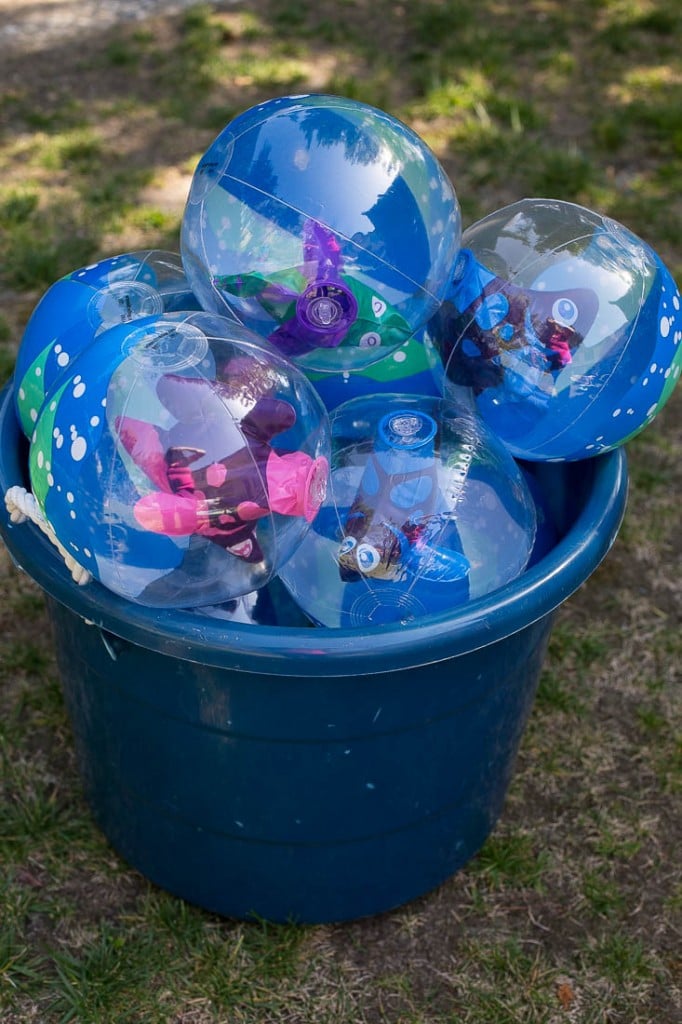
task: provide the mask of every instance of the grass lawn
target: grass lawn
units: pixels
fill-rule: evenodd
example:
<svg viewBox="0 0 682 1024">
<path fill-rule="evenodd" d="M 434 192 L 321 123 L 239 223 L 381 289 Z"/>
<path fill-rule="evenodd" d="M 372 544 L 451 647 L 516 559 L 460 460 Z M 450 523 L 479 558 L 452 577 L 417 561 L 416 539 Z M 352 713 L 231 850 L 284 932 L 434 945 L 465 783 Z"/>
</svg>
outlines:
<svg viewBox="0 0 682 1024">
<path fill-rule="evenodd" d="M 626 520 L 609 558 L 558 614 L 537 697 L 502 818 L 479 854 L 439 889 L 391 913 L 347 924 L 303 927 L 222 920 L 158 890 L 117 857 L 94 825 L 83 797 L 41 593 L 0 551 L 0 1014 L 3 1024 L 639 1024 L 675 1024 L 682 1013 L 682 879 L 680 641 L 682 394 L 679 389 L 650 428 L 628 445 L 631 488 Z M 179 225 L 192 171 L 209 142 L 234 114 L 271 95 L 315 91 L 336 92 L 380 106 L 414 126 L 434 149 L 455 184 L 466 224 L 518 198 L 544 195 L 577 202 L 619 219 L 653 246 L 682 282 L 682 10 L 677 0 L 404 0 L 258 0 L 198 5 L 175 14 L 46 37 L 0 35 L 0 379 L 9 378 L 25 322 L 42 293 L 62 274 L 106 255 L 154 247 L 178 250 Z M 32 5 L 19 4 L 11 20 L 20 18 Z"/>
</svg>

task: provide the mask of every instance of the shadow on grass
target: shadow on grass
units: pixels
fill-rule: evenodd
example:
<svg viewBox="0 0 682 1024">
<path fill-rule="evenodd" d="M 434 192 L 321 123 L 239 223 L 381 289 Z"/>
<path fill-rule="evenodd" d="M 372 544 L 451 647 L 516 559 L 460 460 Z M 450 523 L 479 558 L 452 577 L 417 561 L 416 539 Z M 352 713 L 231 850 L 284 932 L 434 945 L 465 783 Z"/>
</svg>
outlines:
<svg viewBox="0 0 682 1024">
<path fill-rule="evenodd" d="M 169 166 L 182 167 L 188 175 L 202 150 L 235 113 L 265 98 L 290 92 L 321 91 L 341 93 L 379 106 L 415 125 L 437 151 L 455 184 L 469 220 L 524 195 L 549 195 L 590 204 L 621 219 L 665 250 L 680 236 L 680 205 L 675 186 L 682 163 L 682 87 L 671 70 L 680 36 L 680 13 L 674 1 L 658 3 L 655 18 L 644 4 L 611 10 L 600 4 L 523 4 L 491 2 L 315 2 L 263 1 L 259 3 L 198 5 L 173 18 L 129 24 L 47 48 L 31 59 L 32 76 L 26 76 L 23 56 L 10 54 L 4 67 L 1 207 L 3 283 L 21 292 L 48 287 L 53 280 L 107 250 L 133 225 L 140 240 L 175 249 L 183 196 L 172 213 L 144 208 L 143 189 Z"/>
</svg>

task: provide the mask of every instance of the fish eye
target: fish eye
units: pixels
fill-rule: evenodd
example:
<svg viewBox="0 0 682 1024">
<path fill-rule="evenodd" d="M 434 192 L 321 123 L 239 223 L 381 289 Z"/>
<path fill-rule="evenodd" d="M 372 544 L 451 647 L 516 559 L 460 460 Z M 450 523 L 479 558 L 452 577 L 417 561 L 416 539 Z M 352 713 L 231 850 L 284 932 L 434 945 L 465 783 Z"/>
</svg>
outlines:
<svg viewBox="0 0 682 1024">
<path fill-rule="evenodd" d="M 578 318 L 579 312 L 578 307 L 574 301 L 566 297 L 562 297 L 554 302 L 552 309 L 552 318 L 560 325 L 568 327 L 572 326 Z"/>
<path fill-rule="evenodd" d="M 367 543 L 363 543 L 358 546 L 356 554 L 357 563 L 361 572 L 365 574 L 371 573 L 381 562 L 381 554 L 375 547 Z"/>
<path fill-rule="evenodd" d="M 344 555 L 352 551 L 355 547 L 357 542 L 355 538 L 351 536 L 346 536 L 341 543 L 339 549 L 339 555 Z"/>
</svg>

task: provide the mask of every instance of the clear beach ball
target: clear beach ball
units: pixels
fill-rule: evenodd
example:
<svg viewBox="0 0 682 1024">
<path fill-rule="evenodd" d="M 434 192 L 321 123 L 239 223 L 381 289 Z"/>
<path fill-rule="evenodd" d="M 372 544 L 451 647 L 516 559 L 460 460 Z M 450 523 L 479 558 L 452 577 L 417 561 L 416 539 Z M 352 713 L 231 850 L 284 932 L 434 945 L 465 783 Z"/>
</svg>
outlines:
<svg viewBox="0 0 682 1024">
<path fill-rule="evenodd" d="M 535 506 L 522 472 L 504 446 L 475 413 L 439 397 L 383 394 L 345 402 L 332 413 L 332 451 L 329 487 L 321 510 L 301 544 L 280 570 L 280 577 L 296 601 L 312 620 L 324 626 L 345 628 L 403 622 L 455 607 L 486 594 L 515 578 L 525 569 L 533 549 L 536 526 Z"/>
<path fill-rule="evenodd" d="M 46 394 L 60 374 L 66 371 L 74 358 L 101 332 L 114 325 L 165 312 L 197 309 L 199 305 L 189 289 L 179 254 L 157 250 L 148 250 L 117 255 L 73 271 L 57 281 L 46 291 L 31 314 L 20 343 L 15 370 L 15 400 L 18 417 L 25 434 L 30 437 Z"/>
<path fill-rule="evenodd" d="M 187 276 L 203 307 L 230 315 L 263 336 L 304 369 L 321 371 L 360 370 L 402 345 L 430 318 L 442 300 L 461 239 L 461 217 L 455 191 L 435 155 L 415 132 L 390 115 L 365 104 L 336 96 L 307 95 L 272 99 L 242 113 L 226 126 L 202 157 L 194 174 L 182 222 L 181 253 Z"/>
<path fill-rule="evenodd" d="M 445 302 L 428 326 L 428 338 L 435 355 L 435 371 L 446 393 L 456 395 L 459 389 L 472 389 L 480 414 L 517 456 L 532 460 L 576 460 L 621 446 L 650 423 L 667 400 L 682 370 L 682 311 L 679 290 L 660 258 L 648 245 L 618 222 L 577 205 L 550 199 L 525 199 L 493 213 L 467 228 Z"/>
<path fill-rule="evenodd" d="M 57 537 L 73 558 L 111 591 L 143 605 L 159 607 L 193 607 L 224 602 L 255 591 L 269 581 L 299 543 L 315 517 L 324 496 L 328 473 L 329 423 L 322 403 L 302 372 L 245 329 L 209 312 L 164 314 L 108 329 L 79 356 L 43 403 L 30 443 L 29 468 L 33 494 Z"/>
</svg>

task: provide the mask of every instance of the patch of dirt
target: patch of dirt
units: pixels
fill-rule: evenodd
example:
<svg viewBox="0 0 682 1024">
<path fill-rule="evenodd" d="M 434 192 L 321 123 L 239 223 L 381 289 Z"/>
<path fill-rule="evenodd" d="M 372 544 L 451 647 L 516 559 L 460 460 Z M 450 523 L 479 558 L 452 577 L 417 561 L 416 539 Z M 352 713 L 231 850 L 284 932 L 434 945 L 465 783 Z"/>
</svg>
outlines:
<svg viewBox="0 0 682 1024">
<path fill-rule="evenodd" d="M 67 43 L 72 46 L 82 46 L 116 26 L 137 24 L 158 15 L 170 16 L 195 4 L 197 0 L 0 0 L 0 55 L 7 57 L 16 56 L 23 62 L 38 59 L 57 43 Z"/>
</svg>

